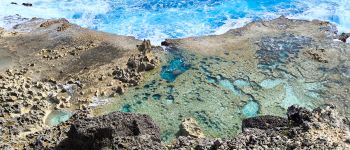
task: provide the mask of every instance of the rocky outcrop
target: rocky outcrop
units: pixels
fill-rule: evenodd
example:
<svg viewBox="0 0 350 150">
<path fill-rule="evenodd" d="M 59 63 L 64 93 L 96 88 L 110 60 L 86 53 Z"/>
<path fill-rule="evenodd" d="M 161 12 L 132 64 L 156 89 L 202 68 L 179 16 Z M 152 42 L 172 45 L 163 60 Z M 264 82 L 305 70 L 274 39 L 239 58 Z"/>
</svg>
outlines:
<svg viewBox="0 0 350 150">
<path fill-rule="evenodd" d="M 160 142 L 160 129 L 150 117 L 146 115 L 116 112 L 97 117 L 90 116 L 88 110 L 84 110 L 76 113 L 67 121 L 56 126 L 50 129 L 27 135 L 27 142 L 23 143 L 23 149 L 46 149 L 69 150 L 84 150 L 115 149 L 162 149 L 162 146 Z"/>
<path fill-rule="evenodd" d="M 267 116 L 263 116 L 248 118 L 243 120 L 242 125 L 242 131 L 244 131 L 247 129 L 253 128 L 260 129 L 264 129 L 264 130 L 268 129 L 272 129 L 278 127 L 284 127 L 288 126 L 288 121 L 286 118 L 274 116 L 268 115 Z"/>
<path fill-rule="evenodd" d="M 174 144 L 169 146 L 170 149 L 271 149 L 275 148 L 282 149 L 350 149 L 350 143 L 349 120 L 338 115 L 334 106 L 328 105 L 310 111 L 304 108 L 300 107 L 294 105 L 294 106 L 289 107 L 287 114 L 288 114 L 288 119 L 270 116 L 263 116 L 247 119 L 242 124 L 243 132 L 233 139 L 208 139 L 204 138 L 200 139 L 196 139 L 191 137 L 179 137 Z"/>
<path fill-rule="evenodd" d="M 23 23 L 15 25 L 11 30 L 0 28 L 0 116 L 1 120 L 0 131 L 0 149 L 20 149 L 24 144 L 17 144 L 20 143 L 30 141 L 35 137 L 42 138 L 41 144 L 44 149 L 47 144 L 56 145 L 58 139 L 64 139 L 65 136 L 60 137 L 66 132 L 66 127 L 53 127 L 46 122 L 50 113 L 56 110 L 61 110 L 69 112 L 73 112 L 87 109 L 94 101 L 93 97 L 112 97 L 118 94 L 123 94 L 127 86 L 135 84 L 123 83 L 115 79 L 112 73 L 115 67 L 128 68 L 135 74 L 130 77 L 136 85 L 141 82 L 142 76 L 142 72 L 148 71 L 155 68 L 158 60 L 155 53 L 160 51 L 152 51 L 158 48 L 151 46 L 149 41 L 142 42 L 132 37 L 114 35 L 95 31 L 83 28 L 77 25 L 69 23 L 67 19 L 54 19 L 48 20 L 36 18 L 30 19 L 13 16 L 22 19 Z M 33 136 L 33 133 L 42 134 L 50 134 L 45 136 Z M 126 65 L 132 61 L 136 62 L 136 66 L 132 66 Z M 50 140 L 56 141 L 56 143 L 48 142 Z M 25 137 L 32 134 L 32 137 Z M 39 147 L 34 149 L 43 149 Z"/>
<path fill-rule="evenodd" d="M 116 67 L 116 68 L 113 72 L 114 78 L 130 85 L 130 86 L 134 86 L 139 84 L 142 78 L 141 73 L 147 71 L 153 70 L 156 66 L 159 61 L 158 57 L 157 56 L 153 56 L 151 52 L 152 48 L 154 51 L 157 47 L 152 47 L 149 40 L 144 40 L 142 44 L 137 46 L 140 53 L 136 55 L 132 55 L 128 60 L 126 68 L 122 69 L 120 67 Z"/>
<path fill-rule="evenodd" d="M 99 117 L 93 118 L 88 118 L 80 120 L 74 121 L 70 128 L 69 132 L 67 133 L 68 137 L 61 146 L 60 149 L 90 150 L 101 149 L 159 149 L 161 145 L 160 144 L 160 130 L 158 126 L 154 123 L 150 117 L 146 115 L 131 114 L 115 112 L 110 114 Z"/>
<path fill-rule="evenodd" d="M 350 33 L 341 33 L 343 34 L 339 35 L 338 39 L 342 41 L 342 42 L 346 42 L 349 37 L 350 37 Z"/>
<path fill-rule="evenodd" d="M 201 136 L 195 136 L 188 134 L 185 136 L 179 136 L 172 144 L 164 146 L 160 142 L 160 131 L 158 126 L 152 120 L 149 116 L 129 113 L 122 113 L 116 112 L 102 116 L 93 118 L 86 115 L 86 112 L 82 111 L 75 114 L 69 121 L 51 129 L 28 135 L 29 143 L 24 144 L 26 149 L 57 149 L 68 150 L 72 149 L 77 150 L 82 149 L 86 150 L 93 149 L 204 149 L 270 149 L 274 148 L 285 149 L 350 149 L 350 144 L 349 119 L 339 116 L 334 106 L 328 105 L 314 109 L 313 111 L 294 105 L 289 108 L 287 113 L 288 119 L 279 117 L 269 116 L 263 116 L 245 119 L 242 124 L 242 133 L 235 137 L 223 139 L 212 139 Z M 186 119 L 182 125 L 187 131 L 195 129 L 196 133 L 199 131 L 193 119 Z"/>
</svg>

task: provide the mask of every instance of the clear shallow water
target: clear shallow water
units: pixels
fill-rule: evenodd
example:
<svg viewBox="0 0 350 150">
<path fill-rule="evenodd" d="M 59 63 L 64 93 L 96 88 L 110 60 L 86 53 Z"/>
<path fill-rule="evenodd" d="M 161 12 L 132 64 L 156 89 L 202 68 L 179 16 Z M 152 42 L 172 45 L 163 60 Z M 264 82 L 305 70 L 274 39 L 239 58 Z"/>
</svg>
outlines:
<svg viewBox="0 0 350 150">
<path fill-rule="evenodd" d="M 94 110 L 96 115 L 104 114 L 115 111 L 140 113 L 150 115 L 157 123 L 160 127 L 161 131 L 161 137 L 163 142 L 171 142 L 179 131 L 179 126 L 184 118 L 192 118 L 196 120 L 207 137 L 231 137 L 240 132 L 242 119 L 261 115 L 273 115 L 284 116 L 287 108 L 291 105 L 296 104 L 309 108 L 313 108 L 323 103 L 323 97 L 317 94 L 322 92 L 323 88 L 322 83 L 312 83 L 307 82 L 302 78 L 294 78 L 287 73 L 277 78 L 263 75 L 258 67 L 252 69 L 244 66 L 244 60 L 232 60 L 231 54 L 225 57 L 211 56 L 204 56 L 186 51 L 179 50 L 181 57 L 169 52 L 165 54 L 163 63 L 160 69 L 145 73 L 146 79 L 140 86 L 129 88 L 125 94 L 115 97 L 116 100 L 109 104 L 98 107 Z M 177 70 L 183 70 L 180 75 L 177 72 L 175 77 L 173 73 Z M 262 77 L 258 80 L 251 80 L 257 76 Z M 191 66 L 185 69 L 180 69 L 185 66 Z M 253 62 L 253 58 L 247 60 Z M 165 71 L 169 73 L 164 74 Z"/>
<path fill-rule="evenodd" d="M 72 113 L 71 112 L 63 111 L 61 111 L 55 110 L 51 112 L 46 119 L 46 124 L 51 126 L 55 126 L 59 124 L 68 120 L 72 115 Z"/>
<path fill-rule="evenodd" d="M 6 16 L 18 14 L 24 17 L 61 18 L 66 18 L 75 23 L 88 28 L 124 35 L 129 35 L 134 36 L 140 39 L 146 38 L 158 43 L 166 38 L 176 38 L 214 34 L 220 34 L 225 32 L 230 29 L 239 27 L 251 21 L 265 19 L 272 19 L 282 15 L 292 18 L 305 19 L 318 19 L 330 21 L 337 24 L 340 31 L 350 31 L 350 0 L 30 0 L 34 7 L 25 7 L 21 5 L 10 5 L 11 1 L 16 3 L 29 2 L 25 0 L 0 0 L 0 26 L 8 27 L 22 20 L 10 21 L 3 18 Z"/>
</svg>

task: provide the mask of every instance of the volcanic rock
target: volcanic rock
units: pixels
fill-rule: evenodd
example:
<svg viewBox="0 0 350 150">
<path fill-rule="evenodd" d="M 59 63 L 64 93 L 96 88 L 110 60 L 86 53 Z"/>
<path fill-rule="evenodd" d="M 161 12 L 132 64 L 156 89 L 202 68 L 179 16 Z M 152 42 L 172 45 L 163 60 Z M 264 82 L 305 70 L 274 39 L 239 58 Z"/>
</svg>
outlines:
<svg viewBox="0 0 350 150">
<path fill-rule="evenodd" d="M 64 142 L 64 149 L 86 150 L 107 149 L 158 149 L 161 147 L 160 142 L 160 131 L 159 127 L 155 124 L 149 116 L 145 115 L 141 115 L 115 112 L 110 114 L 95 118 L 88 118 L 80 120 L 77 120 L 72 124 L 68 133 L 68 138 Z"/>
</svg>

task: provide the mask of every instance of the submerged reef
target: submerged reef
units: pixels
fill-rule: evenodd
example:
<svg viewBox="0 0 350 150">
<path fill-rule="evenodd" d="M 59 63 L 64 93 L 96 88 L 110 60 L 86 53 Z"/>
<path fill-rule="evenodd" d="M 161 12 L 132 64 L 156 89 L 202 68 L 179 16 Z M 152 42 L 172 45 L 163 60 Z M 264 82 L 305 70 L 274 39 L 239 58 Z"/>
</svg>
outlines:
<svg viewBox="0 0 350 150">
<path fill-rule="evenodd" d="M 70 23 L 66 19 L 48 20 L 35 18 L 14 27 L 12 31 L 0 30 L 0 93 L 0 118 L 1 133 L 0 149 L 152 149 L 190 149 L 240 149 L 244 148 L 261 149 L 269 147 L 290 148 L 341 148 L 349 146 L 348 119 L 339 120 L 337 113 L 348 118 L 350 79 L 349 45 L 337 39 L 336 28 L 328 22 L 295 20 L 282 17 L 274 20 L 255 22 L 220 35 L 167 40 L 161 43 L 166 47 L 152 46 L 149 40 L 139 41 L 132 37 L 121 36 L 89 30 Z"/>
</svg>

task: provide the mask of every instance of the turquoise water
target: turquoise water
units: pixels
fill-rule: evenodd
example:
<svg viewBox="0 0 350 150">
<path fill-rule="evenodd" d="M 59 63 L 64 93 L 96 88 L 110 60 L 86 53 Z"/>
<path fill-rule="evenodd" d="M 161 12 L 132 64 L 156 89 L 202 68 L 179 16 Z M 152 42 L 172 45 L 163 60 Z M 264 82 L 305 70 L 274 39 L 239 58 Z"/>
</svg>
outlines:
<svg viewBox="0 0 350 150">
<path fill-rule="evenodd" d="M 250 101 L 246 104 L 244 106 L 242 110 L 243 114 L 247 117 L 253 117 L 258 115 L 259 108 L 259 104 L 256 102 L 252 100 Z"/>
<path fill-rule="evenodd" d="M 145 114 L 150 115 L 157 123 L 160 127 L 161 131 L 161 138 L 163 142 L 171 142 L 179 131 L 179 126 L 183 119 L 191 117 L 196 120 L 207 137 L 232 137 L 241 131 L 241 120 L 247 118 L 262 115 L 271 115 L 284 116 L 287 108 L 291 105 L 296 104 L 309 108 L 313 108 L 323 102 L 323 97 L 318 93 L 322 93 L 323 87 L 321 82 L 308 82 L 302 77 L 295 78 L 282 71 L 280 77 L 265 76 L 260 73 L 265 71 L 258 64 L 254 67 L 244 67 L 246 61 L 256 61 L 245 57 L 233 61 L 231 56 L 220 57 L 216 56 L 204 56 L 186 51 L 180 51 L 181 57 L 177 54 L 170 52 L 165 52 L 165 59 L 161 62 L 163 67 L 158 70 L 146 73 L 147 79 L 138 87 L 130 87 L 126 93 L 115 98 L 116 100 L 109 104 L 100 107 L 95 110 L 98 114 L 104 114 L 115 111 L 130 112 Z"/>
<path fill-rule="evenodd" d="M 232 60 L 233 56 L 225 56 L 228 58 L 202 56 L 191 54 L 176 55 L 170 54 L 169 58 L 163 62 L 161 70 L 150 73 L 140 87 L 130 87 L 126 93 L 120 96 L 111 104 L 101 106 L 101 111 L 110 112 L 115 111 L 140 113 L 149 115 L 160 125 L 162 141 L 171 141 L 179 130 L 179 126 L 184 118 L 191 117 L 195 119 L 208 137 L 231 137 L 239 132 L 242 119 L 259 115 L 284 115 L 287 107 L 296 104 L 311 108 L 323 102 L 323 98 L 320 94 L 324 88 L 321 82 L 313 83 L 307 82 L 301 77 L 290 77 L 287 73 L 279 72 L 280 77 L 265 76 L 261 72 L 273 71 L 277 67 L 284 67 L 288 58 L 298 58 L 295 54 L 299 52 L 299 46 L 305 44 L 297 38 L 292 36 L 282 36 L 286 39 L 278 38 L 272 41 L 287 41 L 279 50 L 278 43 L 266 41 L 278 46 L 271 48 L 267 45 L 261 45 L 256 55 L 262 57 L 271 57 L 268 61 L 259 60 L 259 65 L 255 68 L 248 68 L 243 62 L 253 61 L 254 58 L 241 57 L 246 60 Z M 8 28 L 17 23 L 3 17 L 16 14 L 28 17 L 58 18 L 63 17 L 82 26 L 97 30 L 124 35 L 130 35 L 140 39 L 146 38 L 151 39 L 153 43 L 158 44 L 166 38 L 177 38 L 224 33 L 230 29 L 242 26 L 252 21 L 271 19 L 284 15 L 291 18 L 328 20 L 336 24 L 341 31 L 350 31 L 350 0 L 344 0 L 59 0 L 32 0 L 33 7 L 26 7 L 19 5 L 11 5 L 12 0 L 0 0 L 0 25 Z M 63 111 L 54 111 L 48 117 L 46 121 L 48 125 L 56 125 L 68 119 L 71 114 Z M 18 3 L 27 2 L 23 0 L 17 0 Z"/>
<path fill-rule="evenodd" d="M 59 124 L 68 120 L 72 115 L 72 113 L 71 112 L 63 111 L 55 110 L 51 112 L 48 116 L 46 120 L 46 124 L 51 126 L 55 126 Z"/>
<path fill-rule="evenodd" d="M 180 75 L 186 71 L 190 68 L 190 65 L 185 62 L 184 58 L 178 57 L 176 57 L 171 59 L 168 65 L 162 67 L 162 69 L 160 75 L 162 79 L 172 82 L 175 81 L 176 77 Z"/>
<path fill-rule="evenodd" d="M 14 24 L 13 21 L 7 20 L 3 17 L 18 14 L 27 17 L 58 18 L 66 18 L 75 23 L 88 28 L 124 35 L 129 35 L 134 36 L 140 39 L 146 38 L 158 43 L 166 38 L 175 38 L 223 33 L 230 29 L 242 26 L 247 23 L 252 21 L 264 19 L 272 19 L 284 15 L 291 18 L 307 19 L 309 20 L 316 19 L 327 20 L 337 24 L 341 31 L 350 31 L 350 0 L 58 0 L 30 0 L 34 7 L 26 7 L 19 5 L 11 5 L 12 0 L 0 0 L 0 26 L 10 26 Z M 24 0 L 17 0 L 18 3 L 29 2 Z"/>
</svg>

